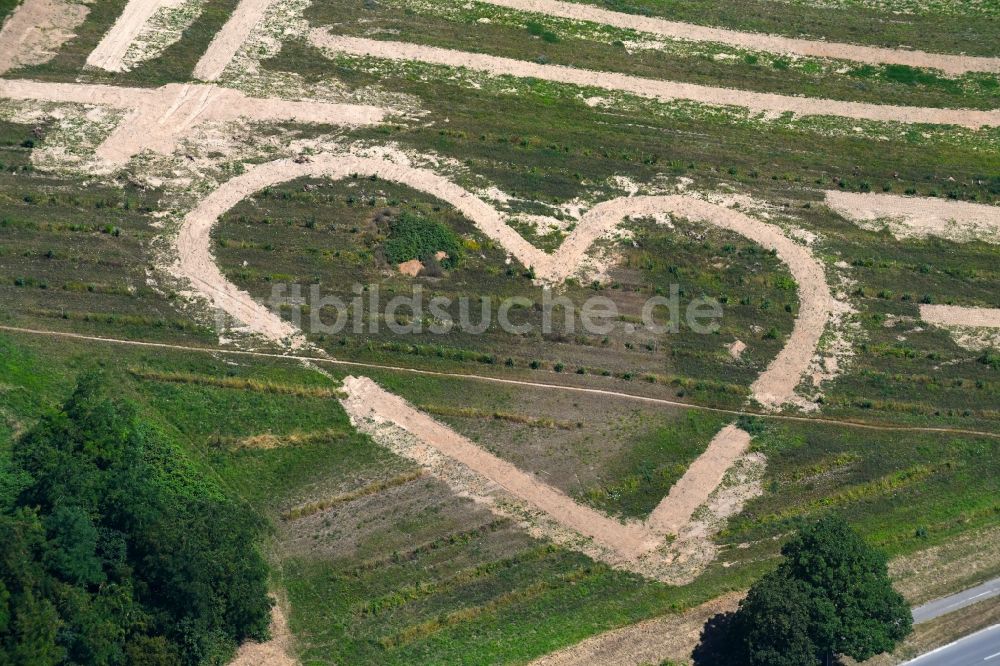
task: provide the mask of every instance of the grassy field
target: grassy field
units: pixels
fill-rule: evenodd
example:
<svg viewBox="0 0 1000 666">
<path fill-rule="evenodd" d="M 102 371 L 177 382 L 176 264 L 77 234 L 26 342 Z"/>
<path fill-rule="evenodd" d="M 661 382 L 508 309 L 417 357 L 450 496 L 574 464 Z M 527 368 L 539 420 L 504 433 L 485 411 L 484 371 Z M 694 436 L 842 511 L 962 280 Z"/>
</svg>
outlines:
<svg viewBox="0 0 1000 666">
<path fill-rule="evenodd" d="M 521 663 L 610 628 L 686 608 L 748 585 L 772 566 L 783 539 L 804 522 L 833 511 L 896 559 L 941 547 L 935 568 L 974 572 L 946 583 L 899 575 L 908 588 L 943 592 L 1000 572 L 995 549 L 970 550 L 1000 519 L 1000 385 L 997 353 L 960 348 L 948 333 L 919 321 L 919 304 L 1000 307 L 1000 248 L 994 244 L 894 237 L 854 226 L 822 205 L 824 189 L 891 193 L 1000 204 L 1000 130 L 893 125 L 820 118 L 759 118 L 731 109 L 662 103 L 534 80 L 487 77 L 431 66 L 327 55 L 290 38 L 260 75 L 353 102 L 392 101 L 400 112 L 386 126 L 342 130 L 289 124 L 238 130 L 260 143 L 235 156 L 203 135 L 160 165 L 166 186 L 140 176 L 154 158 L 139 159 L 108 177 L 56 174 L 38 154 L 71 120 L 0 122 L 0 325 L 200 347 L 206 352 L 0 332 L 0 465 L 13 438 L 66 398 L 80 373 L 100 366 L 205 474 L 267 521 L 274 588 L 286 601 L 302 663 Z M 842 374 L 821 386 L 817 416 L 833 423 L 730 413 L 746 406 L 750 385 L 784 345 L 800 306 L 794 280 L 776 257 L 740 236 L 686 220 L 630 220 L 619 240 L 602 241 L 592 257 L 612 259 L 603 281 L 569 280 L 558 292 L 578 304 L 592 296 L 610 297 L 622 314 L 609 334 L 570 333 L 558 318 L 552 334 L 513 335 L 492 324 L 482 333 L 395 335 L 390 330 L 311 334 L 310 341 L 344 361 L 616 391 L 674 401 L 672 408 L 627 398 L 328 363 L 326 376 L 291 359 L 227 354 L 209 315 L 163 279 L 162 239 L 176 229 L 171 211 L 223 176 L 275 157 L 271 142 L 335 140 L 354 147 L 391 146 L 470 190 L 491 195 L 519 232 L 544 249 L 555 250 L 574 225 L 568 210 L 626 194 L 632 185 L 649 193 L 702 192 L 739 199 L 792 236 L 808 239 L 837 296 L 854 309 L 839 326 L 851 351 L 840 359 Z M 767 460 L 763 489 L 717 538 L 720 556 L 694 583 L 674 588 L 625 573 L 528 535 L 355 431 L 338 401 L 338 382 L 349 372 L 364 373 L 481 446 L 591 506 L 618 518 L 645 518 L 723 426 L 738 421 Z M 258 192 L 223 215 L 212 233 L 212 250 L 225 276 L 263 302 L 277 285 L 293 283 L 350 301 L 355 284 L 378 285 L 384 301 L 420 285 L 427 296 L 528 299 L 512 318 L 538 326 L 543 295 L 530 273 L 449 206 L 413 189 L 376 179 L 299 179 Z M 994 108 L 1000 101 L 997 76 L 947 78 L 929 72 L 784 59 L 699 44 L 630 51 L 635 35 L 496 10 L 482 3 L 334 0 L 307 7 L 304 18 L 337 33 L 402 40 L 518 58 L 756 90 L 889 103 Z M 741 29 L 990 55 L 1000 21 L 989 5 L 949 1 L 890 16 L 884 7 L 907 8 L 908 0 L 818 2 L 608 0 L 609 8 Z M 50 62 L 13 73 L 48 80 L 154 85 L 184 80 L 236 2 L 211 0 L 180 41 L 127 75 L 84 69 L 86 57 L 122 10 L 124 0 L 95 0 L 84 24 Z M 724 304 L 720 330 L 714 335 L 629 333 L 646 298 L 666 293 L 677 284 L 682 305 L 704 294 Z M 395 265 L 414 256 L 428 265 L 419 277 L 402 276 Z M 963 429 L 983 435 L 887 429 L 899 426 Z M 538 214 L 558 219 L 561 230 L 537 227 Z M 738 361 L 726 349 L 737 339 L 748 345 Z M 806 377 L 802 393 L 818 395 Z"/>
<path fill-rule="evenodd" d="M 679 81 L 777 93 L 902 105 L 995 108 L 1000 102 L 1000 81 L 995 75 L 978 73 L 950 79 L 936 73 L 902 66 L 875 66 L 807 58 L 792 59 L 777 54 L 757 53 L 710 44 L 668 42 L 662 47 L 641 46 L 651 41 L 646 34 L 503 9 L 482 3 L 447 2 L 430 4 L 418 1 L 400 0 L 369 6 L 346 0 L 311 5 L 306 15 L 313 25 L 328 26 L 336 33 L 423 44 L 537 62 L 624 73 L 642 77 Z"/>
<path fill-rule="evenodd" d="M 708 0 L 570 0 L 603 6 L 616 11 L 665 17 L 674 20 L 735 29 L 892 47 L 920 45 L 923 50 L 987 55 L 996 55 L 989 45 L 1000 29 L 997 9 L 988 3 L 946 2 L 921 3 L 904 0 L 869 3 L 858 0 L 836 0 L 831 2 L 764 0 L 739 0 L 719 4 Z"/>
<path fill-rule="evenodd" d="M 834 510 L 893 555 L 905 555 L 996 524 L 996 440 L 911 434 L 905 436 L 764 419 L 754 425 L 755 446 L 769 457 L 765 495 L 753 501 L 722 536 L 723 555 L 696 583 L 678 588 L 652 583 L 531 538 L 509 523 L 479 509 L 351 430 L 324 377 L 293 362 L 138 349 L 2 333 L 3 432 L 8 436 L 64 397 L 77 374 L 96 365 L 119 378 L 122 393 L 132 398 L 183 447 L 192 460 L 272 522 L 275 584 L 287 591 L 292 625 L 307 663 L 411 663 L 415 661 L 523 661 L 607 628 L 686 608 L 726 591 L 743 588 L 774 560 L 782 535 L 811 517 Z M 381 373 L 375 379 L 419 405 L 440 411 L 462 408 L 575 422 L 571 430 L 521 423 L 517 419 L 438 416 L 487 447 L 572 489 L 578 477 L 577 495 L 609 511 L 641 516 L 675 467 L 691 457 L 693 441 L 705 442 L 722 420 L 692 412 L 672 412 L 603 399 L 610 423 L 588 401 L 547 391 L 477 391 L 463 382 Z M 320 499 L 346 497 L 324 510 L 289 518 L 289 511 Z"/>
</svg>

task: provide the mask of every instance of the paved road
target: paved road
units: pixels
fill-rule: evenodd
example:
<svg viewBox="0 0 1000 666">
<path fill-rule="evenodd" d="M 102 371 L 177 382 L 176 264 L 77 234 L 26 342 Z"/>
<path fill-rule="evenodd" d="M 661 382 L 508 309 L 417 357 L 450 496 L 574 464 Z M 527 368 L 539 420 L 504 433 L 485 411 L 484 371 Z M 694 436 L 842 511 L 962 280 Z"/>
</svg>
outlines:
<svg viewBox="0 0 1000 666">
<path fill-rule="evenodd" d="M 914 609 L 913 613 L 914 623 L 924 622 L 954 611 L 969 605 L 983 601 L 994 596 L 1000 595 L 1000 577 L 980 585 L 950 596 L 935 600 Z"/>
<path fill-rule="evenodd" d="M 906 666 L 995 666 L 1000 665 L 1000 624 L 992 626 L 970 635 L 956 642 L 934 650 L 904 664 Z"/>
</svg>

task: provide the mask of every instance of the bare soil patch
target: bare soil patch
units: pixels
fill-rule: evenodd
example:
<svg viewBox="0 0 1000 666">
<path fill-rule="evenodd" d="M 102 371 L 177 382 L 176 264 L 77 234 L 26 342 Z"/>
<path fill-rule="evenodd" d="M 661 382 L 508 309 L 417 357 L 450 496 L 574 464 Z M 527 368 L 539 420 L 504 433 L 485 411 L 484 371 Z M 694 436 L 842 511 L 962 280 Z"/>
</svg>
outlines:
<svg viewBox="0 0 1000 666">
<path fill-rule="evenodd" d="M 719 432 L 711 442 L 706 450 L 688 469 L 671 489 L 667 497 L 656 507 L 647 520 L 648 526 L 652 529 L 668 533 L 676 533 L 689 522 L 696 509 L 707 501 L 710 493 L 719 486 L 727 470 L 732 466 L 736 459 L 749 449 L 751 436 L 734 425 L 729 425 Z"/>
<path fill-rule="evenodd" d="M 172 152 L 180 140 L 196 126 L 208 122 L 223 122 L 241 119 L 259 121 L 324 123 L 354 126 L 380 123 L 385 118 L 386 110 L 371 106 L 277 99 L 251 98 L 235 90 L 200 84 L 171 84 L 155 89 L 14 80 L 0 81 L 0 97 L 111 106 L 132 111 L 97 148 L 96 156 L 115 165 L 121 164 L 145 149 L 165 154 Z"/>
<path fill-rule="evenodd" d="M 41 64 L 54 57 L 59 47 L 74 36 L 76 28 L 82 23 L 89 11 L 87 4 L 65 0 L 24 0 L 7 19 L 0 30 L 0 74 L 21 66 Z"/>
<path fill-rule="evenodd" d="M 920 309 L 921 319 L 925 322 L 944 327 L 952 326 L 982 328 L 1000 328 L 1000 309 L 982 308 L 945 305 L 939 305 L 921 304 Z"/>
<path fill-rule="evenodd" d="M 246 42 L 255 26 L 259 24 L 273 0 L 242 0 L 222 28 L 215 36 L 206 51 L 193 70 L 193 77 L 205 81 L 214 81 L 218 79 L 244 42 Z"/>
<path fill-rule="evenodd" d="M 884 223 L 896 238 L 934 236 L 960 242 L 978 240 L 1000 244 L 1000 206 L 930 198 L 913 197 L 878 193 L 856 193 L 831 190 L 826 193 L 826 205 L 839 214 L 866 227 L 877 227 Z"/>
<path fill-rule="evenodd" d="M 299 663 L 291 654 L 292 637 L 287 622 L 284 611 L 279 603 L 272 606 L 271 617 L 271 640 L 264 643 L 248 642 L 241 645 L 229 666 L 295 666 Z"/>
<path fill-rule="evenodd" d="M 532 662 L 532 666 L 571 666 L 595 664 L 614 666 L 645 664 L 658 664 L 668 660 L 686 663 L 698 641 L 704 623 L 715 614 L 734 611 L 742 597 L 743 593 L 730 593 L 684 612 L 651 619 L 592 637 L 568 648 L 552 653 Z"/>
</svg>

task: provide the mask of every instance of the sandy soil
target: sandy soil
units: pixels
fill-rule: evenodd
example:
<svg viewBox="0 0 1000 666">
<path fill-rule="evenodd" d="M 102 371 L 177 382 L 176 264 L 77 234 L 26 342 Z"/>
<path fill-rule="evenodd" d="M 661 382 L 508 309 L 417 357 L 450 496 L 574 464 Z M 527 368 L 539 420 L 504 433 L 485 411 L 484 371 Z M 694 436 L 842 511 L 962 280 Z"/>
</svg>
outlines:
<svg viewBox="0 0 1000 666">
<path fill-rule="evenodd" d="M 866 227 L 878 228 L 883 221 L 896 238 L 935 236 L 957 241 L 981 240 L 1000 244 L 1000 206 L 921 197 L 913 197 L 879 193 L 855 193 L 832 190 L 826 193 L 826 205 L 839 214 Z"/>
<path fill-rule="evenodd" d="M 645 664 L 658 664 L 668 660 L 686 663 L 699 640 L 702 627 L 708 619 L 716 614 L 735 610 L 742 597 L 743 593 L 730 593 L 684 612 L 651 619 L 592 637 L 570 647 L 545 656 L 533 662 L 531 666 L 577 666 L 599 664 L 603 666 L 619 666 Z"/>
<path fill-rule="evenodd" d="M 920 309 L 920 318 L 927 323 L 945 327 L 952 326 L 968 327 L 1000 328 L 1000 309 L 983 308 L 943 305 L 937 305 L 921 304 Z"/>
<path fill-rule="evenodd" d="M 740 456 L 748 450 L 751 439 L 750 435 L 733 424 L 724 428 L 712 439 L 707 448 L 688 468 L 683 476 L 674 484 L 669 493 L 651 513 L 646 521 L 649 528 L 659 532 L 676 534 L 689 522 L 696 509 L 707 501 L 711 493 L 720 485 L 726 472 Z"/>
<path fill-rule="evenodd" d="M 416 277 L 423 268 L 422 262 L 418 259 L 414 259 L 399 264 L 397 267 L 399 273 L 411 277 Z"/>
<path fill-rule="evenodd" d="M 123 59 L 128 48 L 140 33 L 148 20 L 161 8 L 177 6 L 182 0 L 130 0 L 120 16 L 87 58 L 87 65 L 114 72 L 121 72 L 124 68 Z"/>
<path fill-rule="evenodd" d="M 455 494 L 469 498 L 499 516 L 511 518 L 534 537 L 546 539 L 610 565 L 674 585 L 690 583 L 715 559 L 718 549 L 712 539 L 750 498 L 760 494 L 765 460 L 760 454 L 749 454 L 738 459 L 729 470 L 720 470 L 718 487 L 683 485 L 690 497 L 675 493 L 673 498 L 685 505 L 695 499 L 702 503 L 697 517 L 680 526 L 671 541 L 668 533 L 652 527 L 645 521 L 619 522 L 574 501 L 559 490 L 490 453 L 381 388 L 368 378 L 348 377 L 345 381 L 342 403 L 355 427 L 398 455 L 418 463 L 432 475 L 444 481 Z M 704 464 L 699 475 L 704 477 Z"/>
<path fill-rule="evenodd" d="M 179 274 L 188 276 L 205 290 L 214 302 L 239 320 L 255 326 L 262 309 L 247 295 L 228 284 L 211 262 L 209 232 L 216 218 L 242 199 L 267 186 L 305 176 L 325 176 L 336 180 L 353 174 L 372 175 L 418 189 L 451 204 L 475 224 L 486 235 L 499 243 L 526 266 L 532 266 L 540 280 L 558 283 L 574 273 L 595 241 L 618 225 L 626 217 L 653 217 L 664 212 L 715 225 L 738 233 L 773 251 L 789 268 L 799 287 L 800 311 L 787 344 L 752 386 L 753 397 L 765 407 L 775 408 L 796 400 L 794 390 L 809 366 L 829 317 L 845 308 L 831 296 L 823 268 L 807 248 L 792 241 L 777 227 L 757 220 L 737 211 L 684 195 L 627 197 L 601 203 L 588 211 L 554 254 L 548 254 L 529 243 L 507 224 L 505 216 L 473 194 L 433 172 L 382 159 L 345 155 L 321 154 L 308 161 L 282 160 L 255 167 L 221 186 L 187 217 L 179 250 L 183 265 Z M 275 339 L 286 338 L 291 331 L 272 316 L 258 320 L 260 331 Z"/>
<path fill-rule="evenodd" d="M 271 633 L 272 639 L 265 643 L 248 642 L 241 645 L 234 659 L 230 662 L 228 666 L 295 666 L 299 662 L 292 657 L 290 648 L 292 639 L 283 610 L 280 604 L 276 604 L 272 609 Z"/>
<path fill-rule="evenodd" d="M 242 119 L 260 121 L 293 121 L 354 126 L 376 124 L 384 119 L 386 112 L 382 109 L 370 106 L 287 100 L 251 98 L 238 91 L 205 84 L 172 84 L 154 89 L 12 80 L 0 82 L 0 97 L 113 106 L 133 110 L 97 148 L 97 156 L 113 164 L 121 164 L 140 152 L 147 149 L 166 154 L 172 152 L 179 140 L 198 124 Z"/>
<path fill-rule="evenodd" d="M 60 0 L 25 0 L 7 18 L 0 30 L 0 74 L 21 66 L 44 63 L 51 59 L 61 45 L 73 37 L 75 29 L 83 22 L 89 10 L 88 5 Z"/>
<path fill-rule="evenodd" d="M 207 49 L 193 70 L 193 77 L 205 81 L 214 81 L 218 79 L 244 42 L 246 41 L 254 27 L 261 21 L 273 0 L 241 0 L 223 27 L 215 36 Z"/>
<path fill-rule="evenodd" d="M 395 424 L 415 436 L 441 454 L 493 482 L 515 497 L 525 500 L 563 525 L 631 558 L 637 558 L 659 546 L 663 536 L 649 532 L 639 523 L 622 523 L 578 503 L 557 489 L 545 483 L 533 474 L 528 473 L 486 451 L 452 430 L 412 407 L 401 398 L 385 391 L 368 378 L 351 377 L 344 380 L 343 387 L 348 396 L 344 401 L 345 407 L 354 421 L 360 422 L 368 419 Z M 426 460 L 417 459 L 418 463 L 427 464 Z"/>
<path fill-rule="evenodd" d="M 406 43 L 333 35 L 321 28 L 310 32 L 310 40 L 314 45 L 334 52 L 392 60 L 415 61 L 480 71 L 495 76 L 503 75 L 544 80 L 586 87 L 620 91 L 663 101 L 688 100 L 706 104 L 742 107 L 754 112 L 771 116 L 789 112 L 802 116 L 836 116 L 863 120 L 964 126 L 972 129 L 1000 126 L 1000 110 L 946 109 L 885 105 L 783 95 L 650 79 L 622 74 L 589 70 L 559 65 L 546 65 L 520 60 Z"/>
<path fill-rule="evenodd" d="M 530 12 L 535 12 L 557 17 L 586 21 L 635 30 L 673 39 L 718 43 L 753 50 L 803 56 L 849 60 L 877 65 L 888 64 L 899 64 L 917 67 L 938 69 L 950 75 L 960 75 L 966 72 L 1000 72 L 1000 58 L 937 54 L 916 50 L 887 48 L 792 38 L 767 34 L 743 32 L 670 21 L 660 18 L 614 12 L 590 5 L 553 0 L 484 0 L 489 4 Z"/>
</svg>

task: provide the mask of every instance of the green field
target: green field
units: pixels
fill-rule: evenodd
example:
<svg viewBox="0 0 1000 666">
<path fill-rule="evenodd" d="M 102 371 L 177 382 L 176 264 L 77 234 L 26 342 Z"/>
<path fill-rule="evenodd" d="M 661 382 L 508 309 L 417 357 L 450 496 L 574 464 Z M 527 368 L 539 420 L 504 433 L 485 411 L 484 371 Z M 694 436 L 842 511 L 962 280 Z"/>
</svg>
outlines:
<svg viewBox="0 0 1000 666">
<path fill-rule="evenodd" d="M 862 102 L 991 110 L 1000 107 L 1000 80 L 994 73 L 946 77 L 938 71 L 781 56 L 679 41 L 648 49 L 636 33 L 500 9 L 487 3 L 331 0 L 309 6 L 281 2 L 265 29 L 290 28 L 260 54 L 258 71 L 228 73 L 222 83 L 254 94 L 391 106 L 386 124 L 363 127 L 277 123 L 195 124 L 172 155 L 142 154 L 123 166 L 103 169 L 86 160 L 115 120 L 93 108 L 1 100 L 0 115 L 0 466 L 10 466 L 13 442 L 68 399 L 80 378 L 101 369 L 115 395 L 133 401 L 185 463 L 265 528 L 259 544 L 270 565 L 270 589 L 287 612 L 294 651 L 303 664 L 524 663 L 610 629 L 685 610 L 750 585 L 774 566 L 785 538 L 827 512 L 839 515 L 900 567 L 935 547 L 943 574 L 919 587 L 941 595 L 1000 574 L 996 548 L 969 554 L 978 537 L 994 544 L 1000 508 L 1000 351 L 961 346 L 949 332 L 920 321 L 923 303 L 1000 309 L 1000 246 L 986 237 L 962 243 L 930 236 L 901 238 L 854 224 L 823 204 L 827 189 L 1000 205 L 1000 129 L 864 122 L 832 117 L 766 117 L 686 102 L 664 103 L 607 91 L 410 62 L 325 54 L 303 39 L 306 28 L 689 83 Z M 215 313 L 171 272 L 173 240 L 184 214 L 220 183 L 259 164 L 334 149 L 393 153 L 489 200 L 524 238 L 551 253 L 579 224 L 572 211 L 633 192 L 700 196 L 730 203 L 807 244 L 848 313 L 826 329 L 823 346 L 842 340 L 836 375 L 816 386 L 810 370 L 798 390 L 809 410 L 762 411 L 750 387 L 785 346 L 802 305 L 794 278 L 775 254 L 735 233 L 679 217 L 628 220 L 587 255 L 607 269 L 597 278 L 571 277 L 554 291 L 577 306 L 596 295 L 612 300 L 620 314 L 608 334 L 571 330 L 560 317 L 550 333 L 539 332 L 545 296 L 533 273 L 453 207 L 426 193 L 376 177 L 298 178 L 253 192 L 220 216 L 211 233 L 211 253 L 224 277 L 262 303 L 288 284 L 346 301 L 377 286 L 383 301 L 413 291 L 475 303 L 522 298 L 511 319 L 534 327 L 529 334 L 508 333 L 492 320 L 483 332 L 395 334 L 380 314 L 378 330 L 304 331 L 322 361 L 305 363 L 238 325 L 217 331 Z M 736 423 L 753 435 L 752 450 L 767 458 L 760 489 L 711 541 L 718 555 L 692 583 L 671 587 L 529 534 L 355 429 L 340 402 L 343 378 L 365 375 L 486 450 L 585 505 L 622 520 L 645 520 L 724 425 Z M 1000 15 L 989 2 L 892 0 L 591 0 L 604 8 L 743 30 L 996 57 Z M 94 0 L 84 22 L 48 62 L 11 72 L 5 77 L 146 87 L 185 81 L 237 1 L 209 0 L 178 42 L 130 72 L 109 74 L 83 64 L 126 5 L 124 0 Z M 682 307 L 702 296 L 719 300 L 723 315 L 716 333 L 635 331 L 644 301 L 675 289 Z M 926 601 L 916 582 L 901 574 L 910 601 Z M 401 273 L 399 263 L 423 262 L 415 277 Z M 393 323 L 433 322 L 403 311 Z M 297 311 L 286 304 L 279 315 L 294 323 Z M 738 340 L 747 346 L 737 359 L 728 350 Z M 0 20 L 14 7 L 0 0 Z M 0 484 L 0 500 L 16 492 Z"/>
</svg>

